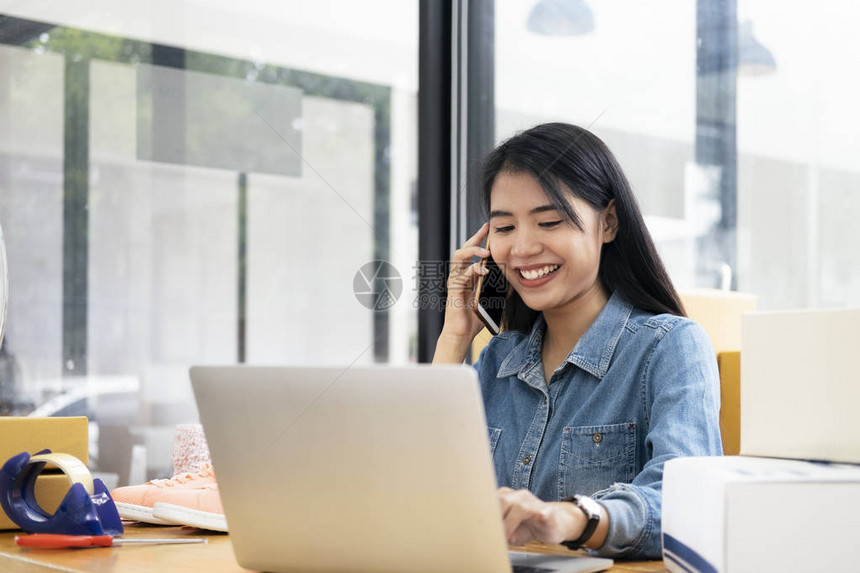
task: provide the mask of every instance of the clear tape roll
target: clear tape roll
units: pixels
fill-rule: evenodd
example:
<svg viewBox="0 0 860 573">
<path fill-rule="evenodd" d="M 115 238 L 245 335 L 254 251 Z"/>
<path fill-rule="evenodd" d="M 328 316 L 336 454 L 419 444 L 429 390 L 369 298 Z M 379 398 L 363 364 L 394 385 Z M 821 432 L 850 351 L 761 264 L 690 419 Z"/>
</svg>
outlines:
<svg viewBox="0 0 860 573">
<path fill-rule="evenodd" d="M 92 476 L 86 466 L 77 458 L 69 454 L 61 453 L 44 454 L 32 456 L 27 464 L 44 462 L 58 467 L 67 477 L 73 485 L 77 483 L 81 483 L 89 495 L 94 495 L 94 485 Z"/>
</svg>

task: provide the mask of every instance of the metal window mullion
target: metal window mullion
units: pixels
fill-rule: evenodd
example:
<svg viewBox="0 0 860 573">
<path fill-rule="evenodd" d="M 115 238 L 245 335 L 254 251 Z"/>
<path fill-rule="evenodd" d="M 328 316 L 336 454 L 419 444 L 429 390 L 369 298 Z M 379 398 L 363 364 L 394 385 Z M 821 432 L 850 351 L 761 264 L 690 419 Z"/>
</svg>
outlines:
<svg viewBox="0 0 860 573">
<path fill-rule="evenodd" d="M 698 243 L 697 254 L 700 263 L 725 263 L 731 268 L 731 288 L 736 289 L 738 284 L 737 259 L 737 141 L 736 124 L 738 52 L 737 25 L 737 0 L 698 0 L 696 15 L 697 46 L 696 51 L 696 121 L 695 154 L 698 165 L 719 167 L 718 193 L 720 208 L 720 220 Z"/>
<path fill-rule="evenodd" d="M 89 60 L 67 53 L 64 74 L 64 151 L 63 216 L 62 352 L 63 364 L 61 370 L 64 376 L 83 376 L 87 374 L 88 334 L 88 225 L 89 173 Z"/>
<path fill-rule="evenodd" d="M 481 160 L 495 146 L 495 0 L 469 0 L 467 21 L 468 25 L 468 47 L 465 59 L 468 73 L 468 98 L 464 100 L 466 109 L 464 138 L 465 158 L 463 165 L 466 192 L 464 192 L 465 206 L 462 216 L 465 226 L 465 236 L 471 235 L 486 219 L 481 203 Z"/>
<path fill-rule="evenodd" d="M 445 298 L 444 287 L 440 292 L 430 281 L 422 280 L 421 269 L 425 264 L 429 268 L 448 258 L 450 244 L 452 203 L 450 194 L 452 166 L 451 138 L 452 128 L 452 21 L 453 10 L 450 0 L 419 0 L 419 21 L 418 166 L 419 265 L 418 270 L 418 362 L 432 361 L 436 340 L 443 327 L 443 309 L 433 302 L 435 297 Z"/>
<path fill-rule="evenodd" d="M 467 239 L 468 207 L 467 199 L 468 169 L 468 104 L 469 98 L 468 63 L 469 41 L 468 0 L 454 0 L 452 4 L 452 55 L 451 62 L 452 74 L 451 99 L 452 103 L 451 122 L 451 212 L 452 221 L 450 242 L 452 250 L 457 248 Z"/>
</svg>

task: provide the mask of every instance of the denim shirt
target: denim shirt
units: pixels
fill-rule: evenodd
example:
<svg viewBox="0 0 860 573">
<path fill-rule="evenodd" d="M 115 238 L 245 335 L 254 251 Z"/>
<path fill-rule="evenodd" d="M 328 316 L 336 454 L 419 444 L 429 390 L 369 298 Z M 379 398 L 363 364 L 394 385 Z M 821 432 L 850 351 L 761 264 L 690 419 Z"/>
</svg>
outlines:
<svg viewBox="0 0 860 573">
<path fill-rule="evenodd" d="M 666 314 L 656 315 L 636 309 L 616 292 L 546 385 L 541 353 L 545 322 L 541 314 L 529 334 L 517 331 L 503 332 L 492 339 L 475 364 L 480 380 L 489 428 L 490 445 L 499 486 L 529 490 L 545 501 L 561 500 L 576 494 L 590 495 L 606 508 L 611 523 L 605 545 L 591 553 L 614 557 L 658 558 L 661 553 L 661 494 L 663 463 L 673 457 L 722 455 L 719 424 L 720 392 L 715 352 L 705 331 L 691 319 Z"/>
</svg>

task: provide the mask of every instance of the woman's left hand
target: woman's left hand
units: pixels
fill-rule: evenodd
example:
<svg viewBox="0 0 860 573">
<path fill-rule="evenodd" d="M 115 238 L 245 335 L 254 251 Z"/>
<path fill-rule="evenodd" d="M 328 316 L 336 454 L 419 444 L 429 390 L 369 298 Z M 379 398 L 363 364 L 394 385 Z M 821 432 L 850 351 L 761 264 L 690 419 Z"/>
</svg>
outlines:
<svg viewBox="0 0 860 573">
<path fill-rule="evenodd" d="M 571 502 L 544 502 L 527 490 L 514 490 L 503 486 L 498 491 L 504 522 L 506 538 L 510 545 L 521 545 L 533 540 L 537 540 L 550 544 L 557 544 L 564 541 L 578 538 L 584 530 L 587 521 L 583 512 Z"/>
</svg>

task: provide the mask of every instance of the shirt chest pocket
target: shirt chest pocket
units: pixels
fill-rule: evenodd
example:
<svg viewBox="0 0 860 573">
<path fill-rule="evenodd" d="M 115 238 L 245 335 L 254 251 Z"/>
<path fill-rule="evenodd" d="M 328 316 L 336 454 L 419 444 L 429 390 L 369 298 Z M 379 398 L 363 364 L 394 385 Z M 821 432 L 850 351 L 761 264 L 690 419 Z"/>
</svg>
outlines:
<svg viewBox="0 0 860 573">
<path fill-rule="evenodd" d="M 635 476 L 635 460 L 636 428 L 633 422 L 593 426 L 564 427 L 562 436 L 559 469 L 559 480 L 558 487 L 559 499 L 564 499 L 576 494 L 590 495 L 617 482 L 630 483 Z"/>
</svg>

